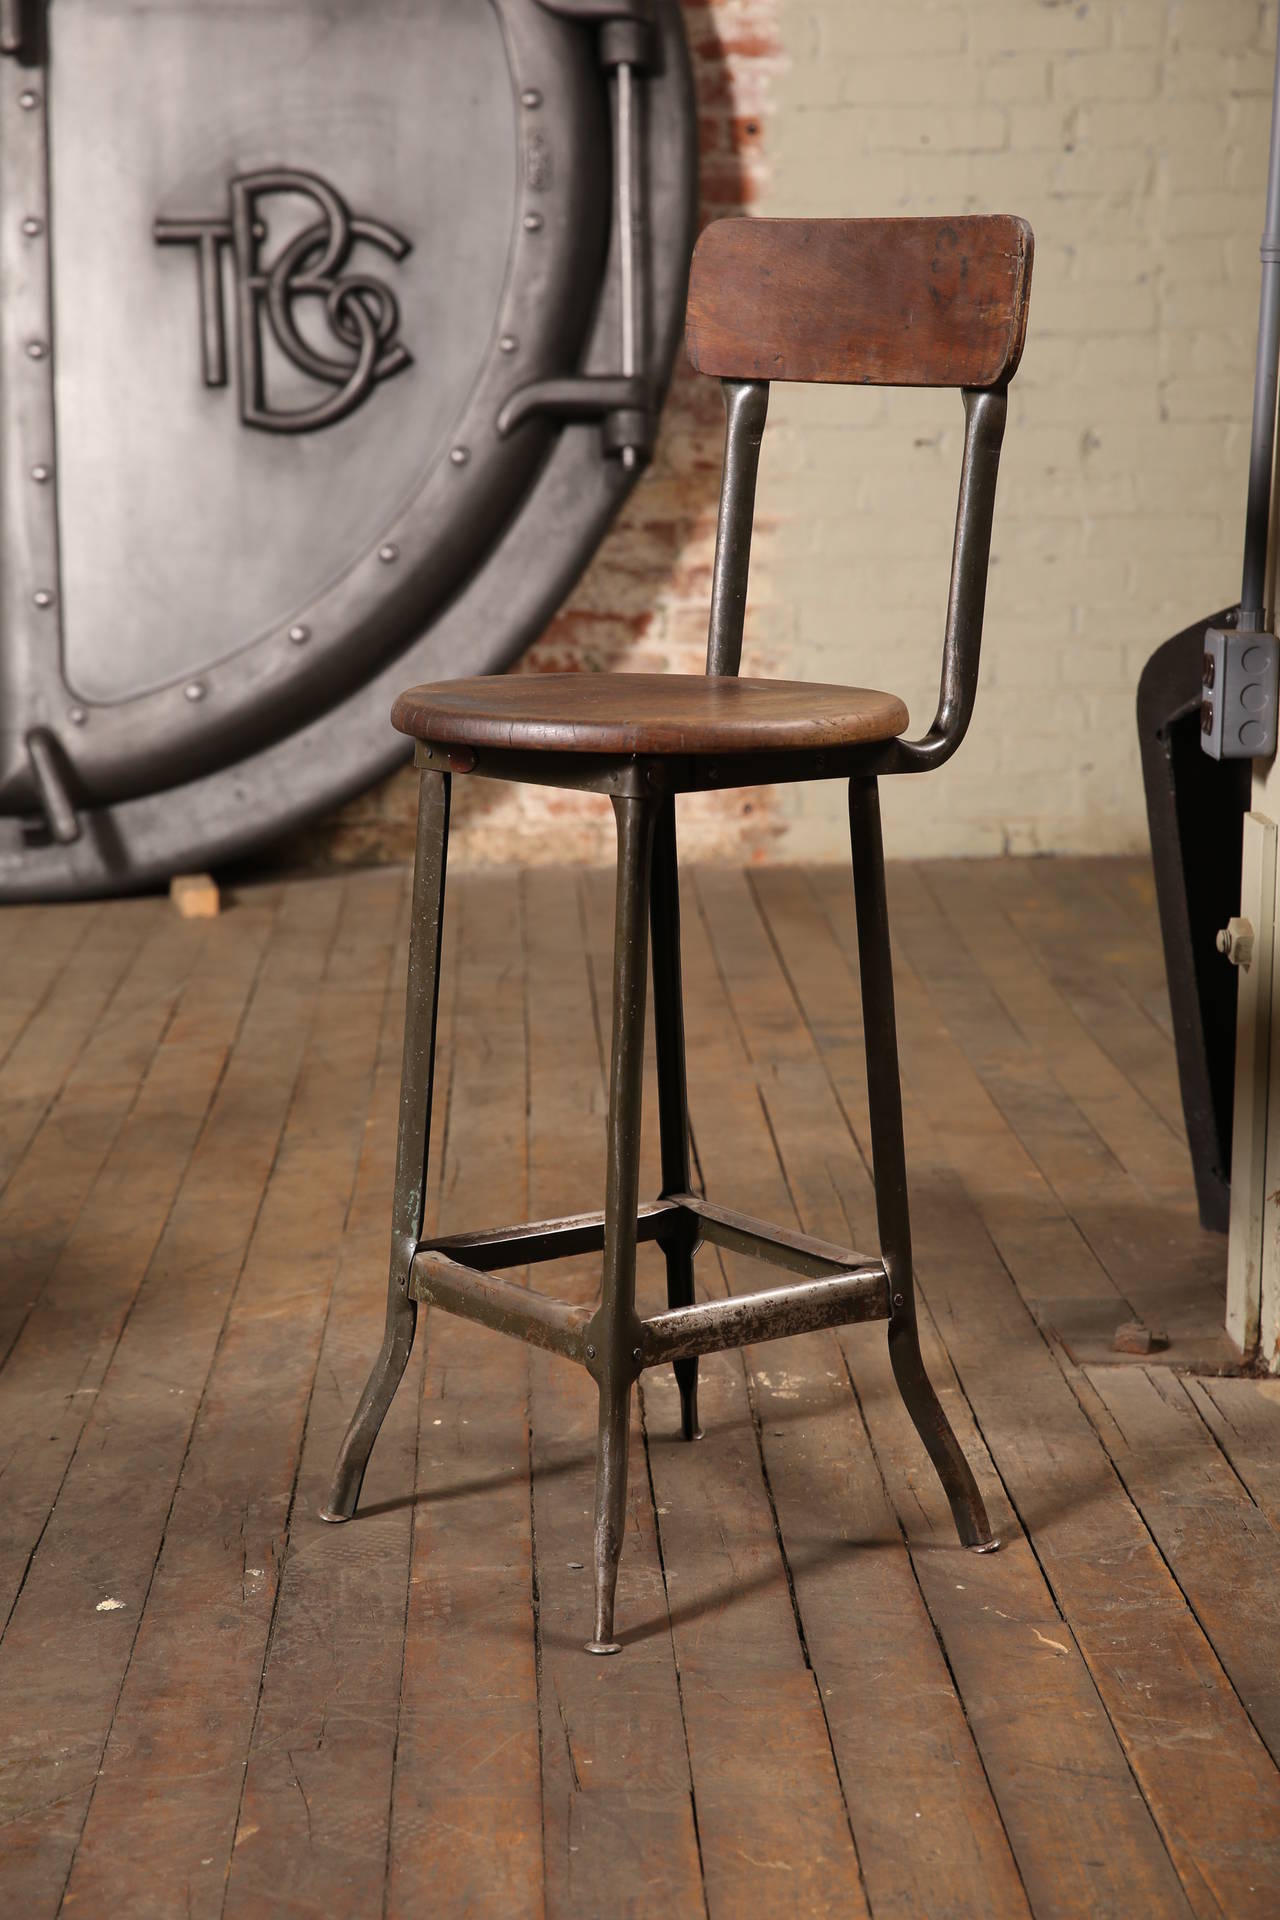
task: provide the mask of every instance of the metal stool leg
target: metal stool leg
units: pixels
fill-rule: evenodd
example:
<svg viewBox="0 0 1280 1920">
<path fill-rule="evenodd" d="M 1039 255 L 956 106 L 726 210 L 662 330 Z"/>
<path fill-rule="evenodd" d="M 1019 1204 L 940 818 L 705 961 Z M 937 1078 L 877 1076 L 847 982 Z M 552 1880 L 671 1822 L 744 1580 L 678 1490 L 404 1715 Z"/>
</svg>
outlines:
<svg viewBox="0 0 1280 1920">
<path fill-rule="evenodd" d="M 691 1172 L 683 1006 L 677 848 L 674 797 L 661 802 L 655 822 L 650 897 L 654 1009 L 663 1198 L 691 1191 Z M 669 1308 L 694 1304 L 693 1236 L 686 1230 L 664 1242 Z M 685 1441 L 700 1438 L 697 1407 L 698 1360 L 695 1355 L 672 1363 L 680 1396 L 682 1434 Z"/>
<path fill-rule="evenodd" d="M 449 774 L 421 773 L 400 1103 L 386 1323 L 382 1344 L 355 1414 L 339 1450 L 329 1500 L 320 1517 L 332 1523 L 347 1520 L 354 1513 L 372 1448 L 407 1364 L 414 1337 L 418 1305 L 408 1296 L 410 1269 L 423 1229 L 436 1036 L 451 783 Z"/>
<path fill-rule="evenodd" d="M 594 1538 L 595 1631 L 586 1651 L 601 1655 L 621 1651 L 614 1637 L 614 1598 L 625 1523 L 631 1389 L 640 1369 L 640 1325 L 634 1306 L 647 957 L 646 915 L 656 803 L 650 799 L 615 798 L 618 856 L 614 951 L 612 1044 L 607 1150 L 602 1292 L 599 1308 L 585 1330 L 587 1362 L 600 1390 Z"/>
<path fill-rule="evenodd" d="M 875 779 L 850 781 L 849 807 L 877 1214 L 881 1249 L 890 1281 L 891 1314 L 888 1333 L 891 1362 L 899 1390 L 943 1485 L 962 1544 L 983 1552 L 997 1547 L 978 1487 L 925 1370 L 917 1328 L 891 961 L 878 790 Z"/>
</svg>

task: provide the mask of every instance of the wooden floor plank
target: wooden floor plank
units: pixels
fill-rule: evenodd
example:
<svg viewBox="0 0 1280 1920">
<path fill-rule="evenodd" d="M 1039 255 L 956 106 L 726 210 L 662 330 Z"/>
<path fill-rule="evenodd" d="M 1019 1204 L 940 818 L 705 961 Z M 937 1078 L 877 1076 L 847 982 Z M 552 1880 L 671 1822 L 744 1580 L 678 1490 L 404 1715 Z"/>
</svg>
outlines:
<svg viewBox="0 0 1280 1920">
<path fill-rule="evenodd" d="M 15 1042 L 52 991 L 70 957 L 91 937 L 93 927 L 105 909 L 96 900 L 53 909 L 41 906 L 6 906 L 0 913 L 0 1070 L 4 1067 Z"/>
<path fill-rule="evenodd" d="M 695 1797 L 708 1908 L 711 1915 L 855 1914 L 867 1911 L 859 1865 L 821 1696 L 797 1627 L 790 1586 L 795 1575 L 781 1549 L 770 1492 L 763 1478 L 752 1401 L 742 1356 L 731 1353 L 706 1357 L 700 1365 L 700 1409 L 704 1438 L 693 1446 L 679 1438 L 679 1402 L 670 1368 L 644 1375 L 642 1385 L 646 1455 L 652 1484 Z M 593 901 L 588 937 L 595 981 L 595 1002 L 608 1019 L 612 921 L 607 876 L 590 876 Z M 642 1194 L 659 1191 L 655 1087 L 650 1080 Z M 715 1069 L 704 1048 L 715 1031 L 696 980 L 694 1070 Z M 730 1104 L 714 1140 L 717 1161 L 729 1138 L 741 1150 L 740 1116 Z M 666 1301 L 660 1262 L 649 1261 L 651 1311 Z M 697 942 L 695 903 L 687 896 L 684 915 Z M 711 1138 L 704 1126 L 699 1138 L 705 1155 Z"/>
<path fill-rule="evenodd" d="M 1169 1120 L 1178 1110 L 1174 1061 L 1162 1037 L 1152 1032 L 1151 1052 L 1159 1052 L 1162 1073 L 1156 1094 L 1141 1089 L 1141 1078 L 1119 1065 L 1098 1035 L 1100 1001 L 1111 1020 L 1121 1015 L 1127 1028 L 1140 1036 L 1144 1025 L 1131 1001 L 1104 994 L 1100 983 L 1088 997 L 1079 990 L 1079 962 L 1065 967 L 1061 955 L 1078 952 L 1082 929 L 1062 911 L 1052 917 L 1052 945 L 1023 934 L 1025 888 L 1010 898 L 1011 886 L 973 866 L 957 873 L 938 861 L 918 869 L 947 939 L 954 936 L 968 952 L 1028 1048 L 1039 1054 L 1057 1086 L 1079 1109 L 1120 1166 L 1155 1200 L 1185 1202 L 1189 1165 L 1185 1141 Z"/>
<path fill-rule="evenodd" d="M 1133 1317 L 1170 1334 L 1169 1360 L 1223 1366 L 1234 1364 L 1234 1350 L 1217 1326 L 1222 1256 L 1221 1240 L 1201 1233 L 1189 1187 L 1180 1204 L 1169 1198 L 1154 1206 L 1027 1043 L 972 959 L 956 940 L 938 940 L 936 908 L 917 873 L 895 868 L 892 898 L 895 936 L 946 1026 L 954 1073 L 966 1068 L 969 1116 L 986 1110 L 997 1150 L 992 1156 L 967 1127 L 954 1138 L 957 1163 L 981 1204 L 992 1193 L 985 1219 L 1038 1314 L 1080 1358 L 1107 1358 L 1116 1326 Z M 1075 1263 L 1016 1258 L 1011 1235 L 1021 1236 L 1033 1221 L 1033 1232 L 1065 1237 L 1079 1249 Z M 824 900 L 844 903 L 830 876 L 821 872 L 814 877 Z M 1074 1273 L 1071 1284 L 1056 1293 L 1043 1285 L 1049 1272 Z M 1106 1300 L 1108 1280 L 1115 1295 L 1114 1306 Z M 1009 1206 L 1011 1187 L 1020 1197 Z"/>
<path fill-rule="evenodd" d="M 592 1627 L 592 1521 L 597 1395 L 589 1376 L 555 1357 L 530 1353 L 534 1486 L 534 1535 L 538 1589 L 545 1861 L 548 1911 L 559 1920 L 615 1911 L 646 1915 L 703 1911 L 704 1899 L 688 1752 L 636 1397 L 633 1406 L 627 1524 L 617 1592 L 617 1629 L 624 1651 L 617 1658 L 591 1658 L 582 1651 Z M 535 1218 L 592 1206 L 603 1193 L 605 1095 L 591 1013 L 591 992 L 575 876 L 531 871 L 523 879 L 529 1022 L 530 1205 Z M 567 1299 L 590 1299 L 599 1288 L 599 1257 L 538 1268 L 538 1286 Z"/>
<path fill-rule="evenodd" d="M 1005 1543 L 997 1556 L 967 1556 L 889 1371 L 882 1327 L 853 1327 L 703 1361 L 703 1442 L 682 1442 L 670 1369 L 646 1375 L 637 1398 L 618 1661 L 588 1658 L 595 1388 L 576 1368 L 441 1314 L 426 1329 L 375 1453 L 359 1519 L 335 1530 L 315 1516 L 382 1323 L 399 1067 L 408 875 L 383 871 L 252 889 L 215 922 L 188 926 L 158 900 L 0 913 L 0 1233 L 0 1336 L 0 1573 L 18 1597 L 0 1644 L 0 1910 L 306 1917 L 487 1913 L 558 1920 L 609 1912 L 1077 1920 L 1271 1914 L 1280 1900 L 1280 1690 L 1273 1675 L 1280 1546 L 1280 1387 L 1093 1354 L 1087 1340 L 1169 1300 L 1175 1343 L 1217 1327 L 1222 1281 L 1195 1294 L 1194 1194 L 1167 1102 L 1173 1068 L 1149 867 L 1087 861 L 970 862 L 890 870 L 925 1359 Z M 695 1181 L 753 1213 L 873 1248 L 861 1023 L 847 872 L 689 873 L 683 889 Z M 447 922 L 430 1218 L 448 1230 L 600 1205 L 609 1018 L 613 875 L 455 873 Z M 702 1298 L 766 1285 L 769 1269 L 705 1248 L 697 1264 Z M 536 1269 L 536 1286 L 586 1299 L 598 1285 L 598 1257 Z M 642 1132 L 643 1198 L 658 1186 L 651 1034 Z M 660 1250 L 639 1250 L 642 1311 L 665 1297 Z"/>
<path fill-rule="evenodd" d="M 1104 977 L 1088 992 L 1080 984 L 1081 964 L 1058 956 L 1080 953 L 1085 929 L 1054 906 L 1053 936 L 1041 947 L 1022 937 L 1019 907 L 1031 890 L 1014 887 L 1000 862 L 998 878 L 988 879 L 982 866 L 954 875 L 940 862 L 918 868 L 928 899 L 918 920 L 909 904 L 903 918 L 909 938 L 912 927 L 940 919 L 951 937 L 942 943 L 952 959 L 945 978 L 932 958 L 925 976 L 948 1008 L 963 1000 L 967 1011 L 950 1015 L 953 1030 L 1109 1271 L 1140 1319 L 1170 1335 L 1167 1359 L 1174 1364 L 1233 1365 L 1237 1356 L 1220 1328 L 1206 1340 L 1203 1330 L 1218 1321 L 1225 1276 L 1225 1243 L 1200 1227 L 1184 1136 L 1171 1130 L 1113 1057 L 1097 1007 L 1100 1001 L 1113 1021 L 1140 1035 L 1144 1027 L 1168 1069 L 1151 1098 L 1180 1113 L 1174 1064 L 1167 1047 L 1126 999 L 1113 1008 Z M 1108 1329 L 1098 1328 L 1087 1340 L 1079 1327 L 1057 1329 L 1083 1359 L 1106 1356 Z M 988 1016 L 965 959 L 970 960 L 1005 1017 L 1005 1024 Z M 1086 1124 L 1068 1129 L 1062 1123 L 1073 1107 Z M 1100 1039 L 1084 1021 L 1093 1012 Z M 1056 1124 L 1044 1125 L 1046 1106 Z"/>
<path fill-rule="evenodd" d="M 1061 902 L 1074 929 L 1074 948 L 1069 965 L 1073 986 L 1081 982 L 1080 962 L 1088 952 L 1097 975 L 1121 988 L 1095 1029 L 1105 1044 L 1115 1042 L 1117 1061 L 1132 1060 L 1135 1041 L 1156 1099 L 1172 1095 L 1175 1109 L 1169 1123 L 1182 1132 L 1172 1025 L 1159 919 L 1155 905 L 1149 862 L 1142 862 L 1149 896 L 1144 898 L 1130 883 L 1136 864 L 1128 860 L 1065 858 L 1019 864 L 1044 869 L 1023 875 L 1023 889 L 1030 898 L 1018 908 L 1026 913 L 1027 935 L 1037 933 L 1035 911 L 1044 891 Z M 1148 1028 L 1125 1018 L 1130 1004 L 1140 1009 L 1165 1046 L 1153 1052 Z"/>
<path fill-rule="evenodd" d="M 1280 1379 L 1186 1379 L 1184 1383 L 1197 1408 L 1245 1487 L 1275 1530 L 1280 1531 Z"/>
<path fill-rule="evenodd" d="M 225 1913 L 361 1915 L 382 1910 L 404 1640 L 421 1347 L 389 1412 L 370 1465 L 357 1522 L 338 1529 L 318 1521 L 340 1440 L 362 1389 L 381 1329 L 385 1298 L 404 1004 L 407 888 L 382 1013 L 382 1029 L 366 1128 L 306 1425 L 293 1512 L 234 1836 L 212 1859 L 227 1887 Z M 453 994 L 447 978 L 442 989 L 442 1022 L 448 1031 Z"/>
<path fill-rule="evenodd" d="M 1013 1284 L 982 1283 L 966 1264 L 943 1261 L 929 1271 L 928 1300 L 994 1459 L 1091 1673 L 1196 1912 L 1268 1913 L 1280 1878 L 1280 1780 L 1228 1681 Z M 897 969 L 905 1084 L 911 1093 L 915 1164 L 931 1165 L 941 1156 L 939 1137 L 950 1138 L 958 1050 L 923 992 L 921 981 L 899 951 Z M 1195 1702 L 1195 1745 L 1178 1729 Z M 992 1139 L 986 1151 L 998 1159 L 1002 1145 Z M 836 928 L 848 953 L 850 930 Z"/>
<path fill-rule="evenodd" d="M 527 1355 L 522 1344 L 434 1310 L 428 1315 L 405 1656 L 391 1838 L 388 1913 L 421 1915 L 426 1887 L 443 1912 L 539 1917 L 543 1910 L 543 1851 L 531 1518 Z M 451 1090 L 441 1169 L 440 1230 L 458 1231 L 527 1218 L 524 973 L 514 875 L 467 876 L 452 889 L 445 919 L 458 943 L 453 1038 L 442 1034 L 438 1070 Z"/>
<path fill-rule="evenodd" d="M 990 867 L 991 894 L 1002 901 L 1007 923 L 1032 951 L 1093 1042 L 1150 1103 L 1151 1111 L 1180 1142 L 1186 1142 L 1178 1097 L 1178 1072 L 1169 1023 L 1169 992 L 1157 926 L 1143 940 L 1092 871 L 1070 860 L 1001 860 Z M 937 862 L 928 862 L 932 877 Z"/>
<path fill-rule="evenodd" d="M 0 1242 L 6 1249 L 0 1279 L 0 1364 L 7 1355 L 52 1271 L 68 1235 L 138 1094 L 188 977 L 198 968 L 197 980 L 215 991 L 228 962 L 220 948 L 199 968 L 210 944 L 210 922 L 185 922 L 173 916 L 159 922 L 142 947 L 113 1002 L 36 1131 L 0 1201 Z"/>
<path fill-rule="evenodd" d="M 7 1184 L 41 1122 L 83 1049 L 97 1028 L 141 946 L 166 909 L 153 901 L 108 904 L 86 927 L 86 936 L 74 947 L 25 1022 L 5 1058 L 0 1083 L 0 1190 Z"/>
<path fill-rule="evenodd" d="M 1086 1368 L 1073 1382 L 1133 1500 L 1273 1759 L 1280 1760 L 1280 1674 L 1275 1657 L 1280 1641 L 1280 1540 L 1212 1437 L 1182 1381 L 1158 1369 L 1133 1367 L 1125 1369 Z"/>
<path fill-rule="evenodd" d="M 239 927 L 207 942 L 142 1077 L 136 1097 L 49 1276 L 24 1319 L 0 1377 L 0 1485 L 4 1498 L 0 1537 L 0 1623 L 7 1620 L 29 1561 L 95 1406 L 95 1401 L 195 1150 L 251 992 L 275 915 L 271 907 L 247 911 Z M 96 1142 L 78 1153 L 76 1137 L 64 1134 L 67 1190 L 73 1194 L 86 1183 L 76 1165 L 97 1159 Z M 19 1244 L 15 1285 L 31 1277 Z"/>
<path fill-rule="evenodd" d="M 140 1917 L 221 1912 L 268 1634 L 286 1547 L 300 1443 L 347 1208 L 358 1167 L 401 892 L 399 875 L 378 873 L 353 878 L 326 968 L 315 1025 L 272 1176 L 201 1401 L 66 1894 L 87 1913 L 127 1909 Z M 331 1851 L 316 1875 L 304 1848 L 282 1849 L 279 1821 L 270 1847 L 238 1847 L 235 1865 L 272 1895 L 272 1911 L 300 1910 L 334 1865 Z M 290 1740 L 280 1766 L 289 1773 L 289 1804 L 309 1800 L 311 1743 Z M 294 1535 L 300 1551 L 308 1538 L 301 1526 Z M 260 1852 L 274 1855 L 264 1874 Z"/>
<path fill-rule="evenodd" d="M 980 1912 L 986 1882 L 1005 1838 L 989 1810 L 982 1830 L 983 1799 L 971 1760 L 969 1794 L 960 1801 L 946 1759 L 975 1741 L 1033 1910 L 1039 1914 L 1126 1914 L 1139 1888 L 1144 1912 L 1176 1914 L 1186 1911 L 1174 1874 L 1087 1672 L 1025 1541 L 1013 1525 L 998 1480 L 984 1461 L 965 1402 L 954 1392 L 948 1402 L 1007 1540 L 998 1556 L 973 1556 L 958 1549 L 948 1510 L 892 1382 L 880 1329 L 852 1329 L 840 1339 L 935 1629 L 940 1635 L 970 1726 L 962 1729 L 942 1712 L 943 1685 L 929 1688 L 902 1759 L 920 1811 L 935 1804 L 936 1872 L 944 1874 L 951 1849 L 970 1860 L 969 1898 Z M 773 1038 L 759 1044 L 764 1098 L 786 1166 L 788 1183 L 808 1230 L 874 1245 L 874 1214 L 863 1158 L 856 1151 L 834 1091 L 861 1113 L 865 1074 L 856 990 L 848 977 L 841 981 L 835 943 L 803 886 L 770 876 L 759 883 L 792 982 L 811 1012 L 807 1030 L 738 876 L 725 876 L 713 901 L 718 952 L 737 1004 L 748 1037 L 788 1031 L 784 1061 Z M 929 1716 L 936 1718 L 932 1781 L 921 1762 Z M 973 1836 L 957 1846 L 944 1823 L 949 1810 L 953 1825 L 972 1817 Z M 889 1687 L 896 1703 L 909 1691 L 900 1682 Z M 919 1177 L 912 1182 L 919 1228 Z M 821 1061 L 810 1034 L 821 1034 Z M 880 1670 L 897 1678 L 889 1658 Z"/>
<path fill-rule="evenodd" d="M 13 1722 L 5 1831 L 9 1851 L 6 1870 L 16 1910 L 35 1916 L 55 1910 L 61 1897 L 150 1582 L 181 1463 L 227 1307 L 231 1300 L 287 1114 L 342 893 L 319 882 L 290 891 L 251 1004 L 186 1178 L 149 1266 L 0 1647 L 0 1691 Z"/>
<path fill-rule="evenodd" d="M 876 1915 L 948 1911 L 956 1915 L 1026 1912 L 1018 1877 L 978 1758 L 903 1548 L 834 1336 L 814 1335 L 748 1349 L 747 1357 L 764 1461 L 784 1541 L 807 1653 L 839 1763 L 871 1908 Z M 767 989 L 770 956 L 738 943 L 728 876 L 701 876 L 697 892 L 705 911 L 691 920 L 688 938 L 690 1005 L 698 1007 L 699 1039 L 691 1054 L 691 1099 L 710 1192 L 783 1224 L 797 1224 L 794 1194 L 779 1160 L 760 1080 L 791 1067 L 791 1039 L 778 1033 Z M 726 1261 L 734 1292 L 764 1284 L 767 1269 Z M 824 1177 L 830 1143 L 807 1134 L 802 1151 L 807 1165 Z"/>
</svg>

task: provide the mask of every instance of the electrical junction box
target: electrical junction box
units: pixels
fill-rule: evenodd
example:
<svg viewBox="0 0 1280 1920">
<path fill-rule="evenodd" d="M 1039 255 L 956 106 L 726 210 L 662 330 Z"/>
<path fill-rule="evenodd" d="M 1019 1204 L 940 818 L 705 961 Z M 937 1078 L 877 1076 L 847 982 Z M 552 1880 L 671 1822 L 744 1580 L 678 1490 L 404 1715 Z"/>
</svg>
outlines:
<svg viewBox="0 0 1280 1920">
<path fill-rule="evenodd" d="M 1214 759 L 1235 759 L 1273 756 L 1277 746 L 1277 684 L 1280 643 L 1273 633 L 1209 628 L 1204 637 L 1201 748 Z"/>
</svg>

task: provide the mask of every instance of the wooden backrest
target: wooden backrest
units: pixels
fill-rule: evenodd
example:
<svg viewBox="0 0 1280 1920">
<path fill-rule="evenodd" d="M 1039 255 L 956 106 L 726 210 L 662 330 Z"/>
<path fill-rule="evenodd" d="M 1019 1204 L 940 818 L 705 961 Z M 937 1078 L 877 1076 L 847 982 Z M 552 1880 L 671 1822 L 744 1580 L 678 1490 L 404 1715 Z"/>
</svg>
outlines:
<svg viewBox="0 0 1280 1920">
<path fill-rule="evenodd" d="M 932 219 L 725 219 L 708 226 L 697 243 L 691 268 L 686 331 L 688 357 L 697 371 L 727 379 L 985 388 L 1004 384 L 1016 370 L 1024 342 L 1033 254 L 1032 228 L 1016 216 L 996 215 Z"/>
</svg>

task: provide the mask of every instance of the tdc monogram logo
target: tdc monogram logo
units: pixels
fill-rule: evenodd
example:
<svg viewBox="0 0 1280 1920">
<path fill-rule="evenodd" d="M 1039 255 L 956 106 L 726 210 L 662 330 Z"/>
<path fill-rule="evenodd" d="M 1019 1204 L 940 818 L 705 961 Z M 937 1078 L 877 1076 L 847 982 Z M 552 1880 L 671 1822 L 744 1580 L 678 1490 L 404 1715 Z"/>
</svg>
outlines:
<svg viewBox="0 0 1280 1920">
<path fill-rule="evenodd" d="M 153 231 L 157 243 L 190 245 L 196 249 L 203 381 L 209 387 L 226 386 L 228 361 L 223 296 L 222 252 L 230 247 L 234 273 L 234 300 L 240 416 L 246 425 L 277 433 L 300 433 L 323 427 L 347 416 L 367 398 L 375 384 L 412 363 L 409 351 L 396 340 L 400 311 L 390 287 L 370 273 L 344 271 L 356 241 L 369 242 L 399 262 L 411 250 L 409 241 L 384 223 L 351 214 L 337 192 L 317 174 L 289 169 L 267 169 L 232 177 L 229 188 L 229 217 L 156 219 Z M 310 407 L 282 409 L 270 405 L 264 348 L 268 338 L 289 363 L 327 389 Z M 269 238 L 263 205 L 274 196 L 308 199 L 318 216 L 287 240 L 272 259 L 263 258 Z"/>
</svg>

